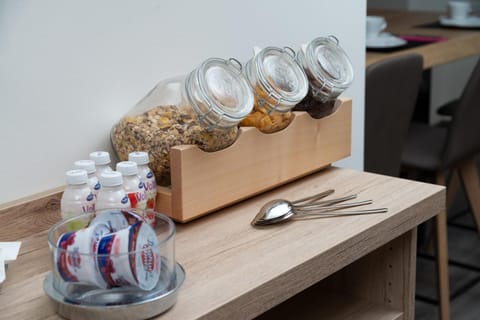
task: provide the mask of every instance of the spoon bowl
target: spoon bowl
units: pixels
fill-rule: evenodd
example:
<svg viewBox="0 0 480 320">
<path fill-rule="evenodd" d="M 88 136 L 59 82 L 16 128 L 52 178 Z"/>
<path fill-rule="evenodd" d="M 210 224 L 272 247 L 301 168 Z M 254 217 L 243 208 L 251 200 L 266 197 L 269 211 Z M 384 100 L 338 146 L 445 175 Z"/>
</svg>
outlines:
<svg viewBox="0 0 480 320">
<path fill-rule="evenodd" d="M 294 215 L 293 206 L 289 201 L 281 199 L 276 199 L 266 203 L 259 211 L 255 217 L 252 221 L 252 225 L 263 225 L 276 223 L 287 220 Z"/>
</svg>

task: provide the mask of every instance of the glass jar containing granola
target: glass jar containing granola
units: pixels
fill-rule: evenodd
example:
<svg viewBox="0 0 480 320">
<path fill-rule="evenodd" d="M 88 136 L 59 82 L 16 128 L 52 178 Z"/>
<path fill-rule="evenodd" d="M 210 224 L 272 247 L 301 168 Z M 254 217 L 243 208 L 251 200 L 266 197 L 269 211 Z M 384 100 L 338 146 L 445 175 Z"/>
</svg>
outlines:
<svg viewBox="0 0 480 320">
<path fill-rule="evenodd" d="M 289 125 L 294 117 L 291 109 L 306 96 L 308 89 L 308 81 L 304 72 L 295 60 L 295 54 L 293 50 L 289 48 L 266 47 L 258 53 L 246 63 L 244 70 L 246 77 L 253 89 L 254 93 L 254 110 L 239 124 L 242 126 L 253 126 L 265 133 L 269 133 L 276 132 L 283 129 Z"/>
<path fill-rule="evenodd" d="M 345 90 L 349 87 L 353 80 L 353 67 L 346 53 L 340 46 L 337 38 L 333 36 L 327 37 L 319 37 L 314 39 L 309 43 L 301 48 L 297 53 L 297 61 L 304 70 L 309 80 L 309 91 L 307 96 L 293 109 L 296 111 L 306 111 L 314 118 L 322 118 L 333 113 L 338 105 L 335 102 L 337 97 Z"/>
<path fill-rule="evenodd" d="M 221 150 L 229 146 L 237 139 L 238 125 L 241 120 L 252 111 L 253 103 L 253 93 L 241 71 L 241 64 L 235 59 L 224 60 L 217 58 L 210 58 L 205 61 L 197 68 L 187 75 L 165 80 L 152 89 L 130 112 L 114 125 L 111 131 L 111 141 L 120 160 L 128 160 L 128 154 L 137 150 L 147 151 L 151 158 L 150 167 L 155 175 L 158 184 L 162 186 L 170 185 L 170 148 L 177 145 L 197 145 L 200 149 L 210 152 Z"/>
</svg>

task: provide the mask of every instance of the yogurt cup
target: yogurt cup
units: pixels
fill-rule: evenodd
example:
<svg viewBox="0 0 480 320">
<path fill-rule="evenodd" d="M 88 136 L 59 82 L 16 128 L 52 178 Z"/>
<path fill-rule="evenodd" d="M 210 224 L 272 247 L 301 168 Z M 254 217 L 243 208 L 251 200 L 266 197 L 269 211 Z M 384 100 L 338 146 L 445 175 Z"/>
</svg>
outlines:
<svg viewBox="0 0 480 320">
<path fill-rule="evenodd" d="M 160 276 L 161 264 L 158 249 L 159 243 L 154 231 L 145 221 L 140 221 L 124 229 L 102 236 L 98 242 L 97 251 L 97 267 L 103 279 L 109 287 L 133 286 L 138 287 L 144 290 L 151 290 L 156 286 Z"/>
<path fill-rule="evenodd" d="M 100 275 L 96 266 L 95 252 L 96 252 L 99 239 L 104 235 L 110 233 L 110 229 L 108 225 L 104 223 L 98 223 L 87 228 L 65 233 L 60 236 L 57 243 L 57 248 L 54 253 L 55 266 L 62 279 L 67 282 L 81 282 L 90 284 L 101 287 L 106 287 L 106 283 Z"/>
<path fill-rule="evenodd" d="M 104 209 L 106 210 L 97 211 L 95 218 L 92 220 L 91 225 L 98 223 L 103 223 L 108 225 L 110 229 L 110 232 L 116 232 L 127 228 L 131 225 L 143 220 L 142 213 L 135 210 L 129 209 Z"/>
</svg>

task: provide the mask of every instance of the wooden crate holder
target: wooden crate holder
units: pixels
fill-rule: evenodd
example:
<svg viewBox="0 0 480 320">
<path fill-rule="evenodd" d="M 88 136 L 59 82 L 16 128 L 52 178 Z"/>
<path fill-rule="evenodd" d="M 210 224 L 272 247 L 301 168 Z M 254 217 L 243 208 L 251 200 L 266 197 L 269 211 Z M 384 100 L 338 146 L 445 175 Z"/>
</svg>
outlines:
<svg viewBox="0 0 480 320">
<path fill-rule="evenodd" d="M 171 150 L 171 187 L 157 187 L 157 210 L 180 222 L 186 222 L 244 199 L 322 169 L 334 162 L 350 155 L 352 100 L 343 98 L 336 101 L 340 105 L 335 113 L 322 119 L 313 119 L 305 112 L 296 112 L 293 122 L 284 130 L 270 134 L 265 134 L 252 127 L 241 127 L 238 139 L 232 146 L 218 152 L 205 152 L 192 145 L 175 146 Z"/>
</svg>

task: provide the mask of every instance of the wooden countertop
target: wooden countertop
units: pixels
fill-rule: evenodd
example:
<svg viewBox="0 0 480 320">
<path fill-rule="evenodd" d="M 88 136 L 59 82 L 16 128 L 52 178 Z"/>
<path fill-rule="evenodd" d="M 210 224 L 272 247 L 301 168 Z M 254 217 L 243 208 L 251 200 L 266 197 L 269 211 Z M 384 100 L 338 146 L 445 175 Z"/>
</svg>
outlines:
<svg viewBox="0 0 480 320">
<path fill-rule="evenodd" d="M 480 55 L 480 30 L 457 29 L 447 28 L 427 28 L 418 26 L 438 21 L 439 16 L 446 13 L 438 12 L 439 13 L 426 12 L 399 11 L 387 10 L 369 10 L 367 15 L 377 15 L 384 16 L 387 21 L 387 26 L 386 31 L 399 35 L 419 35 L 447 37 L 448 41 L 434 43 L 409 49 L 396 51 L 391 53 L 383 53 L 367 51 L 366 62 L 367 66 L 388 57 L 400 55 L 407 53 L 420 53 L 424 58 L 424 69 L 428 69 L 434 66 L 443 64 L 471 56 Z"/>
<path fill-rule="evenodd" d="M 412 181 L 332 167 L 311 175 L 184 225 L 177 225 L 176 248 L 177 261 L 186 269 L 186 280 L 179 293 L 177 303 L 159 319 L 189 319 L 252 318 L 300 292 L 361 257 L 412 229 L 422 222 L 445 210 L 445 192 L 443 187 Z M 39 203 L 40 208 L 29 204 L 0 211 L 0 217 L 4 222 L 0 227 L 0 241 L 22 240 L 22 245 L 19 258 L 8 267 L 6 280 L 0 291 L 1 317 L 7 319 L 59 319 L 42 288 L 42 282 L 50 268 L 50 259 L 46 236 L 48 227 L 59 218 L 57 196 Z M 250 222 L 260 207 L 266 202 L 275 198 L 296 199 L 323 191 L 334 187 L 336 197 L 358 192 L 358 199 L 374 199 L 374 204 L 369 207 L 387 207 L 389 212 L 384 214 L 317 219 L 305 221 L 294 221 L 272 227 L 261 229 L 251 227 Z"/>
</svg>

